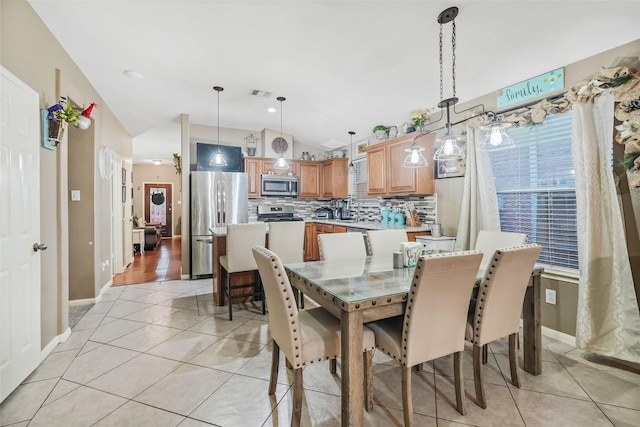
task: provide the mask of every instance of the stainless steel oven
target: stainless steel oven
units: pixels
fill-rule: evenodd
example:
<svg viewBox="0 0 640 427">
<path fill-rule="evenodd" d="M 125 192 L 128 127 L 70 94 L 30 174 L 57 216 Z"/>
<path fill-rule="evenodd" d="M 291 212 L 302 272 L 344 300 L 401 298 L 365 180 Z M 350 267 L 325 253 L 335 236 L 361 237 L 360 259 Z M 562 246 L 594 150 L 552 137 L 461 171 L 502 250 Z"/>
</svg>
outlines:
<svg viewBox="0 0 640 427">
<path fill-rule="evenodd" d="M 261 196 L 281 196 L 298 197 L 298 176 L 288 175 L 262 174 L 261 177 Z"/>
</svg>

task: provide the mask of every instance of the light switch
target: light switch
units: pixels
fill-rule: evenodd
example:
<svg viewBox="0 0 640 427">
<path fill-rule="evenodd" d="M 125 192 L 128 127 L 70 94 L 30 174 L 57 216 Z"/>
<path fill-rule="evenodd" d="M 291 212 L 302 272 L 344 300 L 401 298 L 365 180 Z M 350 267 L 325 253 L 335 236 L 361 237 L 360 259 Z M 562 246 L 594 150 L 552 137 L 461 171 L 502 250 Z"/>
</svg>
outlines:
<svg viewBox="0 0 640 427">
<path fill-rule="evenodd" d="M 80 190 L 71 190 L 71 201 L 80 201 Z"/>
</svg>

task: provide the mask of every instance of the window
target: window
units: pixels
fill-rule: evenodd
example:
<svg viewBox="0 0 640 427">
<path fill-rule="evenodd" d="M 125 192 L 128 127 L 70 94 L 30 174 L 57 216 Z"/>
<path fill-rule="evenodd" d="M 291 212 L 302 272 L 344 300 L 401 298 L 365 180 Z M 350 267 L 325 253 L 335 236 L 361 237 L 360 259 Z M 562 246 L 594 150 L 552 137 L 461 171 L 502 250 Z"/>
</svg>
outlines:
<svg viewBox="0 0 640 427">
<path fill-rule="evenodd" d="M 367 161 L 366 157 L 364 157 L 353 160 L 354 168 L 354 173 L 350 175 L 350 180 L 349 178 L 350 186 L 349 193 L 354 200 L 376 199 L 376 196 L 367 196 L 368 187 L 367 178 L 368 180 L 367 169 Z"/>
<path fill-rule="evenodd" d="M 495 179 L 499 208 L 501 227 L 503 231 L 527 233 L 529 242 L 541 244 L 543 249 L 538 262 L 548 266 L 577 270 L 578 264 L 575 182 L 571 149 L 571 112 L 548 117 L 543 124 L 527 127 L 509 129 L 508 133 L 514 140 L 516 148 L 490 150 L 489 155 Z"/>
</svg>

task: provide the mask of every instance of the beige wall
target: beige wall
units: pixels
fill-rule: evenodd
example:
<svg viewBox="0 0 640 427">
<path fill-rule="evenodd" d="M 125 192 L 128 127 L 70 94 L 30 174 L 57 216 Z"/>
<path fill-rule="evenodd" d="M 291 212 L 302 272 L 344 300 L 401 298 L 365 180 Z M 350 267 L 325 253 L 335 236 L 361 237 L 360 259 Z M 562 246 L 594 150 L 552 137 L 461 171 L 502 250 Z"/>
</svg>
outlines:
<svg viewBox="0 0 640 427">
<path fill-rule="evenodd" d="M 92 115 L 94 136 L 92 152 L 82 158 L 82 162 L 96 164 L 98 148 L 102 145 L 108 146 L 123 159 L 131 159 L 132 153 L 130 137 L 89 82 L 42 22 L 26 1 L 1 1 L 0 6 L 1 31 L 0 60 L 3 66 L 40 94 L 40 106 L 45 109 L 57 102 L 57 84 L 60 94 L 67 95 L 80 105 L 96 102 L 99 106 Z M 67 178 L 67 169 L 72 156 L 67 142 L 63 142 L 55 151 L 40 149 L 41 213 L 41 241 L 50 247 L 42 256 L 41 301 L 41 335 L 43 347 L 68 328 L 67 302 L 69 297 L 69 198 Z M 93 245 L 92 255 L 94 264 L 111 257 L 111 226 L 108 220 L 105 224 L 104 217 L 110 217 L 111 204 L 109 183 L 97 179 L 97 168 L 93 167 L 83 178 L 94 186 L 94 207 L 88 219 L 101 225 L 94 228 L 92 239 Z M 98 265 L 94 265 L 94 274 L 87 278 L 93 298 L 111 278 L 110 272 L 96 272 Z M 71 241 L 77 236 L 71 232 Z M 55 71 L 60 70 L 57 79 Z"/>
<path fill-rule="evenodd" d="M 174 165 L 133 165 L 133 202 L 134 212 L 137 217 L 144 217 L 144 183 L 169 183 L 173 184 L 172 197 L 171 203 L 173 208 L 172 223 L 172 235 L 181 235 L 180 225 L 182 221 L 182 200 L 180 176 L 176 172 Z"/>
</svg>

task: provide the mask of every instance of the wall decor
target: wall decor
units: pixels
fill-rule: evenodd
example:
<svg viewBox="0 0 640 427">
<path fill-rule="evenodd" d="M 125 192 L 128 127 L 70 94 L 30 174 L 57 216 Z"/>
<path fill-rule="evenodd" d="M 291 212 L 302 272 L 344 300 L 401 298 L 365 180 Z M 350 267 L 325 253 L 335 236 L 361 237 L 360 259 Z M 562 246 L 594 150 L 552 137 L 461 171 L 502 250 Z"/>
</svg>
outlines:
<svg viewBox="0 0 640 427">
<path fill-rule="evenodd" d="M 460 158 L 452 158 L 454 159 L 434 160 L 434 167 L 435 179 L 451 178 L 456 177 L 462 177 L 465 175 L 466 165 L 466 158 L 458 159 Z M 462 151 L 465 151 L 465 144 L 461 144 Z"/>
<path fill-rule="evenodd" d="M 126 201 L 126 197 L 127 193 L 126 191 L 126 187 L 124 184 L 122 187 L 122 203 L 125 203 Z"/>
<path fill-rule="evenodd" d="M 502 89 L 497 92 L 497 107 L 500 108 L 551 93 L 564 89 L 564 68 L 558 69 Z"/>
<path fill-rule="evenodd" d="M 123 186 L 126 185 L 126 175 L 127 175 L 126 173 L 126 169 L 124 168 L 122 168 L 122 184 Z"/>
</svg>

